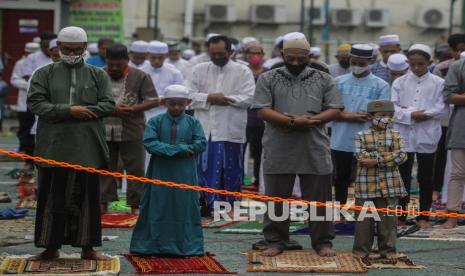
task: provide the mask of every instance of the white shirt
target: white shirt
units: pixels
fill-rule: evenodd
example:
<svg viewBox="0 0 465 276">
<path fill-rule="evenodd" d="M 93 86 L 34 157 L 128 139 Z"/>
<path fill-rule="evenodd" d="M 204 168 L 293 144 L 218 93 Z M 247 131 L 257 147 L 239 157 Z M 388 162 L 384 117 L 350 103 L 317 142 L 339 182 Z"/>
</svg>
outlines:
<svg viewBox="0 0 465 276">
<path fill-rule="evenodd" d="M 277 57 L 269 59 L 264 62 L 263 67 L 267 69 L 271 69 L 274 65 L 278 63 L 283 62 L 283 61 L 282 57 L 278 56 Z"/>
<path fill-rule="evenodd" d="M 434 153 L 441 136 L 441 119 L 447 115 L 449 111 L 449 107 L 444 102 L 442 93 L 444 85 L 444 80 L 428 72 L 420 78 L 410 71 L 407 74 L 395 80 L 392 85 L 391 92 L 391 99 L 395 106 L 394 124 L 394 128 L 399 131 L 405 141 L 408 152 L 429 153 Z M 426 114 L 433 118 L 423 121 L 417 121 L 411 118 L 411 113 L 417 111 L 425 110 Z"/>
<path fill-rule="evenodd" d="M 189 72 L 189 70 L 191 66 L 189 62 L 181 58 L 175 61 L 172 60 L 168 58 L 165 61 L 166 64 L 170 64 L 172 65 L 181 72 L 185 80 L 188 76 Z"/>
<path fill-rule="evenodd" d="M 145 71 L 151 67 L 151 65 L 149 61 L 147 60 L 143 60 L 145 61 L 138 65 L 137 65 L 130 60 L 128 64 L 128 66 L 144 71 Z"/>
<path fill-rule="evenodd" d="M 16 63 L 13 69 L 10 81 L 12 85 L 18 89 L 17 106 L 17 111 L 20 112 L 26 112 L 27 110 L 27 102 L 26 104 L 28 89 L 28 81 L 23 78 L 23 76 L 25 76 L 24 70 L 24 66 L 26 61 L 26 55 L 16 62 Z"/>
<path fill-rule="evenodd" d="M 40 50 L 27 56 L 26 61 L 26 65 L 24 65 L 24 76 L 28 75 L 31 76 L 35 70 L 45 65 L 52 63 L 52 59 L 48 56 L 47 56 Z"/>
<path fill-rule="evenodd" d="M 206 53 L 204 53 L 206 52 L 202 53 L 193 57 L 189 60 L 190 66 L 192 67 L 198 64 L 211 61 L 211 60 L 210 56 Z"/>
<path fill-rule="evenodd" d="M 222 68 L 211 63 L 213 62 L 202 63 L 195 66 L 192 71 L 192 79 L 189 79 L 188 86 L 192 101 L 191 106 L 195 111 L 195 116 L 202 124 L 206 137 L 215 142 L 221 141 L 239 143 L 245 143 L 246 139 L 247 110 L 252 103 L 255 89 L 255 83 L 253 75 L 249 68 L 232 61 L 230 61 Z M 207 100 L 209 93 L 222 93 L 229 98 L 233 99 L 236 101 L 228 106 L 211 105 Z"/>
<path fill-rule="evenodd" d="M 170 85 L 177 84 L 183 85 L 184 79 L 180 71 L 173 66 L 169 64 L 165 64 L 159 68 L 155 68 L 151 66 L 144 68 L 144 72 L 150 75 L 151 78 L 154 85 L 159 98 L 163 98 L 165 92 L 165 88 Z M 145 111 L 146 118 L 147 120 L 159 114 L 166 112 L 166 107 L 162 106 L 159 106 L 152 109 Z"/>
</svg>

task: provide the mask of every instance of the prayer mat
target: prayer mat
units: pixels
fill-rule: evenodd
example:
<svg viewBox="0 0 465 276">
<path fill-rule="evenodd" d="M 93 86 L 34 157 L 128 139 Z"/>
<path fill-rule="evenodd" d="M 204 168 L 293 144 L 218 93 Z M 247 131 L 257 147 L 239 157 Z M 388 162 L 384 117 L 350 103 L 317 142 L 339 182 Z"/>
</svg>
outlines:
<svg viewBox="0 0 465 276">
<path fill-rule="evenodd" d="M 173 258 L 149 256 L 129 254 L 123 254 L 136 270 L 138 274 L 237 274 L 234 272 L 230 272 L 222 265 L 218 261 L 214 259 L 212 255 L 207 253 L 205 256 L 201 256 L 178 258 Z"/>
<path fill-rule="evenodd" d="M 415 224 L 413 225 L 411 225 L 397 226 L 397 237 L 403 237 L 411 234 L 420 230 L 420 227 Z"/>
<path fill-rule="evenodd" d="M 16 205 L 16 208 L 32 209 L 36 209 L 37 207 L 37 202 L 36 200 L 22 199 L 21 201 L 20 199 Z"/>
<path fill-rule="evenodd" d="M 439 224 L 431 228 L 421 229 L 420 230 L 405 236 L 401 239 L 408 239 L 431 240 L 454 241 L 465 241 L 465 226 L 459 226 L 455 228 L 451 229 L 441 229 Z"/>
<path fill-rule="evenodd" d="M 361 258 L 361 262 L 369 269 L 421 269 L 426 268 L 425 266 L 417 265 L 407 256 L 403 254 L 399 254 L 398 258 L 392 259 L 381 258 L 379 255 L 371 255 L 367 258 Z"/>
<path fill-rule="evenodd" d="M 216 221 L 209 219 L 202 219 L 201 223 L 203 228 L 222 228 L 237 223 L 237 221 L 230 221 L 222 220 Z"/>
<path fill-rule="evenodd" d="M 61 258 L 53 260 L 39 261 L 31 261 L 27 259 L 30 256 L 11 256 L 3 259 L 3 260 L 0 266 L 0 274 L 32 275 L 52 275 L 57 274 L 64 275 L 118 275 L 120 268 L 120 262 L 117 256 L 112 257 L 110 260 L 101 260 L 97 261 L 93 260 L 84 260 L 76 258 Z"/>
<path fill-rule="evenodd" d="M 2 220 L 0 223 L 0 247 L 7 246 L 29 243 L 33 241 L 25 239 L 26 236 L 34 233 L 34 221 L 26 219 L 16 219 L 14 220 Z"/>
<path fill-rule="evenodd" d="M 101 217 L 101 222 L 102 228 L 130 228 L 134 227 L 137 221 L 138 216 L 136 215 L 131 214 L 127 213 L 106 213 L 108 214 L 103 214 Z"/>
<path fill-rule="evenodd" d="M 115 211 L 121 211 L 126 212 L 131 211 L 131 207 L 127 206 L 126 199 L 127 198 L 119 198 L 119 200 L 111 203 L 109 205 L 109 209 Z"/>
<path fill-rule="evenodd" d="M 263 224 L 257 221 L 246 221 L 248 222 L 243 222 L 235 224 L 231 226 L 220 230 L 215 233 L 230 234 L 262 234 Z M 291 222 L 289 229 L 289 233 L 293 233 L 297 231 L 307 227 L 306 223 L 300 222 Z"/>
<path fill-rule="evenodd" d="M 359 258 L 354 257 L 351 252 L 337 252 L 337 255 L 333 257 L 321 257 L 313 251 L 298 250 L 284 251 L 283 253 L 273 257 L 265 257 L 260 255 L 260 251 L 252 251 L 254 250 L 248 252 L 248 272 L 269 272 L 292 273 L 298 272 L 315 273 L 364 273 L 368 271 Z"/>
</svg>

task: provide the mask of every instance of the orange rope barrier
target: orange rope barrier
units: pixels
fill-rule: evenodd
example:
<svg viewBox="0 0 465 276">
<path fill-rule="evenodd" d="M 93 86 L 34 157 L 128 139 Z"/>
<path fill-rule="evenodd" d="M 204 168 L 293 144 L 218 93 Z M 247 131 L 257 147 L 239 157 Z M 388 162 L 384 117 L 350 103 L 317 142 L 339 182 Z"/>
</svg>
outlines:
<svg viewBox="0 0 465 276">
<path fill-rule="evenodd" d="M 333 208 L 344 208 L 345 205 L 334 203 L 329 203 L 303 200 L 299 200 L 287 198 L 273 197 L 262 195 L 248 193 L 227 191 L 229 190 L 216 189 L 164 181 L 130 175 L 125 175 L 121 173 L 87 167 L 43 158 L 7 150 L 0 149 L 0 154 L 4 154 L 14 158 L 18 158 L 32 160 L 39 163 L 43 163 L 55 166 L 93 173 L 107 176 L 111 176 L 115 178 L 125 178 L 130 180 L 177 188 L 193 190 L 201 192 L 213 193 L 218 194 L 236 197 L 241 197 L 263 201 L 268 201 L 288 203 L 301 203 L 313 206 Z M 465 218 L 465 214 L 441 212 L 422 211 L 420 212 L 412 210 L 403 210 L 383 208 L 366 207 L 354 205 L 349 205 L 348 209 L 358 211 L 366 210 L 372 212 L 376 210 L 379 212 L 399 215 L 403 214 L 412 215 L 435 216 L 461 218 Z"/>
</svg>

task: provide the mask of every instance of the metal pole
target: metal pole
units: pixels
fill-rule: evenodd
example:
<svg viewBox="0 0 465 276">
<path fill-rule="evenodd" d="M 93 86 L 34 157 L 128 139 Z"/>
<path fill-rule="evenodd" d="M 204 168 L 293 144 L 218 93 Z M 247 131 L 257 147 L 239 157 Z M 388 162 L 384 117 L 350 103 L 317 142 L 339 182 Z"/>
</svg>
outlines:
<svg viewBox="0 0 465 276">
<path fill-rule="evenodd" d="M 159 12 L 159 0 L 155 0 L 155 12 L 154 29 L 155 39 L 157 39 L 159 35 L 158 28 Z"/>
<path fill-rule="evenodd" d="M 314 29 L 313 18 L 314 4 L 314 0 L 311 0 L 310 4 L 309 15 L 309 39 L 311 46 L 313 43 L 313 33 Z"/>
<path fill-rule="evenodd" d="M 325 54 L 325 60 L 328 64 L 329 62 L 329 17 L 329 7 L 330 5 L 329 0 L 325 0 L 324 5 L 324 15 L 326 19 L 325 21 L 326 21 L 324 26 L 322 30 L 322 37 Z"/>
<path fill-rule="evenodd" d="M 461 28 L 462 32 L 465 32 L 465 0 L 462 0 L 462 4 L 461 17 Z"/>
<path fill-rule="evenodd" d="M 449 37 L 452 33 L 453 29 L 453 18 L 454 6 L 455 0 L 450 0 L 450 9 L 449 26 Z"/>
<path fill-rule="evenodd" d="M 301 0 L 300 15 L 300 32 L 302 33 L 304 32 L 305 18 L 305 0 Z"/>
<path fill-rule="evenodd" d="M 148 28 L 152 27 L 149 25 L 151 25 L 150 23 L 152 8 L 152 0 L 148 0 L 147 3 L 148 3 L 147 12 L 147 28 Z"/>
</svg>

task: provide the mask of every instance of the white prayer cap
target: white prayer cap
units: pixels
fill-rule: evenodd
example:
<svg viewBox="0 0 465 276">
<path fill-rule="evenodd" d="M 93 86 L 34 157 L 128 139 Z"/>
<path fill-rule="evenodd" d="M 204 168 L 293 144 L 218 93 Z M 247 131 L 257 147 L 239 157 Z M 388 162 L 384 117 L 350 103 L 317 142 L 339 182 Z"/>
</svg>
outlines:
<svg viewBox="0 0 465 276">
<path fill-rule="evenodd" d="M 371 58 L 373 55 L 373 49 L 370 45 L 366 44 L 353 44 L 350 51 L 350 55 L 353 56 L 363 58 Z"/>
<path fill-rule="evenodd" d="M 151 41 L 148 46 L 147 51 L 148 53 L 153 54 L 168 54 L 168 45 L 165 43 L 158 41 Z"/>
<path fill-rule="evenodd" d="M 61 42 L 87 42 L 87 35 L 83 28 L 72 26 L 69 27 L 66 27 L 61 30 L 58 34 L 58 41 Z"/>
<path fill-rule="evenodd" d="M 319 47 L 311 47 L 310 52 L 314 57 L 318 57 L 321 56 L 321 48 Z"/>
<path fill-rule="evenodd" d="M 189 92 L 187 88 L 185 86 L 181 85 L 169 85 L 169 86 L 165 88 L 165 94 L 164 98 L 166 99 L 171 98 L 178 98 L 189 99 Z"/>
<path fill-rule="evenodd" d="M 57 47 L 57 39 L 52 39 L 54 40 L 50 40 L 49 45 L 49 50 L 50 50 Z"/>
<path fill-rule="evenodd" d="M 282 42 L 283 42 L 284 37 L 282 36 L 278 36 L 274 41 L 274 46 L 276 46 L 280 44 Z"/>
<path fill-rule="evenodd" d="M 36 52 L 36 51 L 40 49 L 40 44 L 35 42 L 28 42 L 30 43 L 26 43 L 25 48 L 25 52 L 30 53 Z"/>
<path fill-rule="evenodd" d="M 130 52 L 139 53 L 147 53 L 148 51 L 149 42 L 148 44 L 147 42 L 142 40 L 138 40 L 131 43 L 129 50 Z"/>
<path fill-rule="evenodd" d="M 408 52 L 410 52 L 414 50 L 421 51 L 428 54 L 430 56 L 430 60 L 433 56 L 433 52 L 432 49 L 428 46 L 424 44 L 414 44 L 409 48 Z"/>
<path fill-rule="evenodd" d="M 301 49 L 305 50 L 310 51 L 310 45 L 307 40 L 304 34 L 299 32 L 294 32 L 286 34 L 283 38 L 283 49 Z"/>
<path fill-rule="evenodd" d="M 41 40 L 39 36 L 35 37 L 34 37 L 32 42 L 36 43 L 40 43 Z"/>
<path fill-rule="evenodd" d="M 87 49 L 91 54 L 95 54 L 98 53 L 98 44 L 96 43 L 90 43 L 87 48 Z"/>
<path fill-rule="evenodd" d="M 399 45 L 400 43 L 400 39 L 398 35 L 394 34 L 391 34 L 389 35 L 380 36 L 379 39 L 379 44 L 380 46 L 391 45 Z"/>
<path fill-rule="evenodd" d="M 408 60 L 406 56 L 402 54 L 396 53 L 398 54 L 392 54 L 388 59 L 387 66 L 389 70 L 394 71 L 403 71 L 409 68 L 409 65 L 407 61 Z"/>
<path fill-rule="evenodd" d="M 258 42 L 258 40 L 254 37 L 249 37 L 251 36 L 247 37 L 246 37 L 241 40 L 241 44 L 244 45 L 248 44 L 252 42 Z"/>
<path fill-rule="evenodd" d="M 182 53 L 182 58 L 188 60 L 194 56 L 195 55 L 195 51 L 191 49 L 185 49 Z"/>
<path fill-rule="evenodd" d="M 460 57 L 461 60 L 465 60 L 465 52 L 461 52 Z"/>
<path fill-rule="evenodd" d="M 205 42 L 208 42 L 211 38 L 216 36 L 220 36 L 220 34 L 214 33 L 209 33 L 206 37 Z"/>
</svg>

